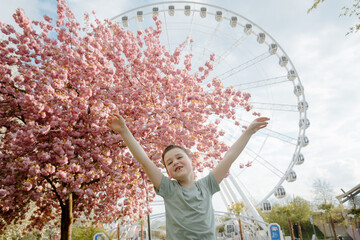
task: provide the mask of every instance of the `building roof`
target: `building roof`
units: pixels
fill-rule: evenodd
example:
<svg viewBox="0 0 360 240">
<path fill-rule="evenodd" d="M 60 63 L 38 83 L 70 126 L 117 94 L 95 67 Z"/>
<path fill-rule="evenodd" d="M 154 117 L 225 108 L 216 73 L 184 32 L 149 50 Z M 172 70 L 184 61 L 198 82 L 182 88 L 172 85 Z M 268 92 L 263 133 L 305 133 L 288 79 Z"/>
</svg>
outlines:
<svg viewBox="0 0 360 240">
<path fill-rule="evenodd" d="M 339 201 L 343 203 L 349 200 L 355 196 L 360 193 L 360 184 L 357 185 L 350 190 L 336 197 Z"/>
</svg>

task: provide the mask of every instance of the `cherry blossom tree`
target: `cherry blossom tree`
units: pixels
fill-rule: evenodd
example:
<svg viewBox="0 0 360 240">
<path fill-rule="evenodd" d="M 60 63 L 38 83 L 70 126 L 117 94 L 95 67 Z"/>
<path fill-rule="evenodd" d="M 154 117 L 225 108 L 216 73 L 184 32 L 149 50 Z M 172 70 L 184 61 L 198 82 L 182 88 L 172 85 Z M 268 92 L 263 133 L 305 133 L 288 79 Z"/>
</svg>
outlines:
<svg viewBox="0 0 360 240">
<path fill-rule="evenodd" d="M 224 118 L 235 119 L 235 108 L 242 107 L 248 111 L 252 108 L 248 102 L 250 94 L 237 91 L 233 88 L 224 88 L 219 79 L 206 80 L 213 68 L 214 54 L 198 69 L 192 71 L 191 54 L 181 54 L 185 44 L 181 44 L 172 54 L 160 43 L 161 21 L 154 18 L 154 26 L 135 33 L 121 28 L 118 23 L 96 19 L 91 23 L 89 14 L 84 15 L 90 25 L 81 27 L 64 0 L 58 0 L 56 21 L 45 15 L 43 21 L 32 21 L 26 17 L 23 10 L 18 9 L 13 16 L 19 28 L 0 22 L 0 29 L 5 37 L 0 43 L 0 131 L 0 214 L 3 220 L 0 224 L 2 231 L 9 223 L 21 223 L 32 202 L 38 207 L 32 216 L 28 230 L 41 229 L 47 222 L 61 215 L 61 239 L 70 239 L 72 222 L 81 215 L 94 216 L 94 220 L 100 222 L 111 222 L 119 218 L 124 222 L 142 218 L 151 211 L 149 204 L 154 198 L 154 192 L 141 167 L 131 156 L 120 136 L 111 131 L 106 125 L 108 114 L 116 112 L 124 116 L 129 128 L 157 166 L 161 167 L 160 155 L 165 146 L 171 143 L 182 145 L 192 150 L 197 172 L 213 166 L 228 146 L 219 139 L 225 133 L 218 129 L 219 119 Z M 149 202 L 145 197 L 149 191 Z"/>
</svg>

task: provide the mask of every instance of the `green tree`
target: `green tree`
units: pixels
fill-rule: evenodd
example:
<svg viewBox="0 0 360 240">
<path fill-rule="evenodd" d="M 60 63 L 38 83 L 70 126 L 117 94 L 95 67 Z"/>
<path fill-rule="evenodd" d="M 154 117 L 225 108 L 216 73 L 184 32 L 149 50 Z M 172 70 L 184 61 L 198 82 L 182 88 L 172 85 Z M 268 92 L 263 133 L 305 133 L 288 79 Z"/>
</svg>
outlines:
<svg viewBox="0 0 360 240">
<path fill-rule="evenodd" d="M 281 214 L 286 216 L 287 218 L 288 225 L 291 238 L 293 240 L 295 239 L 294 234 L 293 224 L 291 218 L 293 207 L 291 203 L 289 204 L 284 206 L 280 206 L 278 210 L 277 211 Z"/>
<path fill-rule="evenodd" d="M 302 224 L 308 221 L 310 213 L 310 203 L 304 199 L 303 199 L 300 197 L 295 197 L 291 202 L 293 208 L 291 217 L 293 221 L 297 223 L 299 235 L 300 235 L 300 239 L 303 239 L 302 234 Z"/>
<path fill-rule="evenodd" d="M 103 232 L 105 233 L 106 231 L 103 227 L 89 226 L 88 227 L 84 226 L 78 226 L 74 225 L 72 229 L 72 235 L 71 239 L 74 240 L 80 240 L 93 239 L 93 237 L 96 233 Z"/>
<path fill-rule="evenodd" d="M 341 16 L 355 17 L 360 22 L 360 0 L 352 0 L 350 4 L 348 6 L 344 6 L 340 15 Z M 355 24 L 349 28 L 349 32 L 346 34 L 352 33 L 356 33 L 360 28 L 360 23 L 355 23 L 357 24 Z M 316 9 L 319 4 L 324 2 L 326 0 L 314 0 L 314 2 L 311 8 L 308 9 L 308 13 L 315 9 Z"/>
</svg>

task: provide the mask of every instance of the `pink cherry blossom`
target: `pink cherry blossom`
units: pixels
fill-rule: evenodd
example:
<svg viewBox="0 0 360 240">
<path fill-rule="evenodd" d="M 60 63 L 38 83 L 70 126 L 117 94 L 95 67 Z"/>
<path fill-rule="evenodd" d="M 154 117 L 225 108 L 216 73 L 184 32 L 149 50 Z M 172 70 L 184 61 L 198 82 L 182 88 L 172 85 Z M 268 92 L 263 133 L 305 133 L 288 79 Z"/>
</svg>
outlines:
<svg viewBox="0 0 360 240">
<path fill-rule="evenodd" d="M 245 166 L 248 167 L 252 166 L 252 161 L 251 163 L 250 161 L 246 163 Z"/>
<path fill-rule="evenodd" d="M 8 191 L 4 189 L 0 189 L 0 199 L 1 199 L 7 196 L 9 193 Z"/>
<path fill-rule="evenodd" d="M 28 182 L 26 182 L 22 184 L 22 188 L 20 188 L 26 191 L 30 191 L 32 188 L 32 184 Z"/>
</svg>

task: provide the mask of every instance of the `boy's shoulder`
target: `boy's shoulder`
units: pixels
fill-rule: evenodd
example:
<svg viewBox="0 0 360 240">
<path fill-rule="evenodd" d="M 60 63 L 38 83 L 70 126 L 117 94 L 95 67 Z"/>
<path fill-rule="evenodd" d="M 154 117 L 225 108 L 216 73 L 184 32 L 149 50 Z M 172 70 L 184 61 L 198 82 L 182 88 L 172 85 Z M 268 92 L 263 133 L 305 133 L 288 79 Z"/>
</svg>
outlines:
<svg viewBox="0 0 360 240">
<path fill-rule="evenodd" d="M 213 173 L 210 171 L 207 175 L 203 177 L 196 181 L 198 185 L 209 190 L 211 194 L 213 194 L 218 191 L 220 190 L 219 184 L 217 182 Z"/>
<path fill-rule="evenodd" d="M 175 191 L 181 187 L 178 182 L 174 179 L 169 179 L 169 177 L 163 174 L 162 173 L 162 177 L 159 189 L 156 189 L 155 187 L 155 192 L 159 195 L 164 197 L 164 196 L 168 195 L 172 192 Z"/>
<path fill-rule="evenodd" d="M 210 171 L 208 174 L 196 180 L 196 182 L 201 183 L 203 182 L 206 183 L 210 181 L 215 180 L 215 178 L 212 172 Z"/>
</svg>

